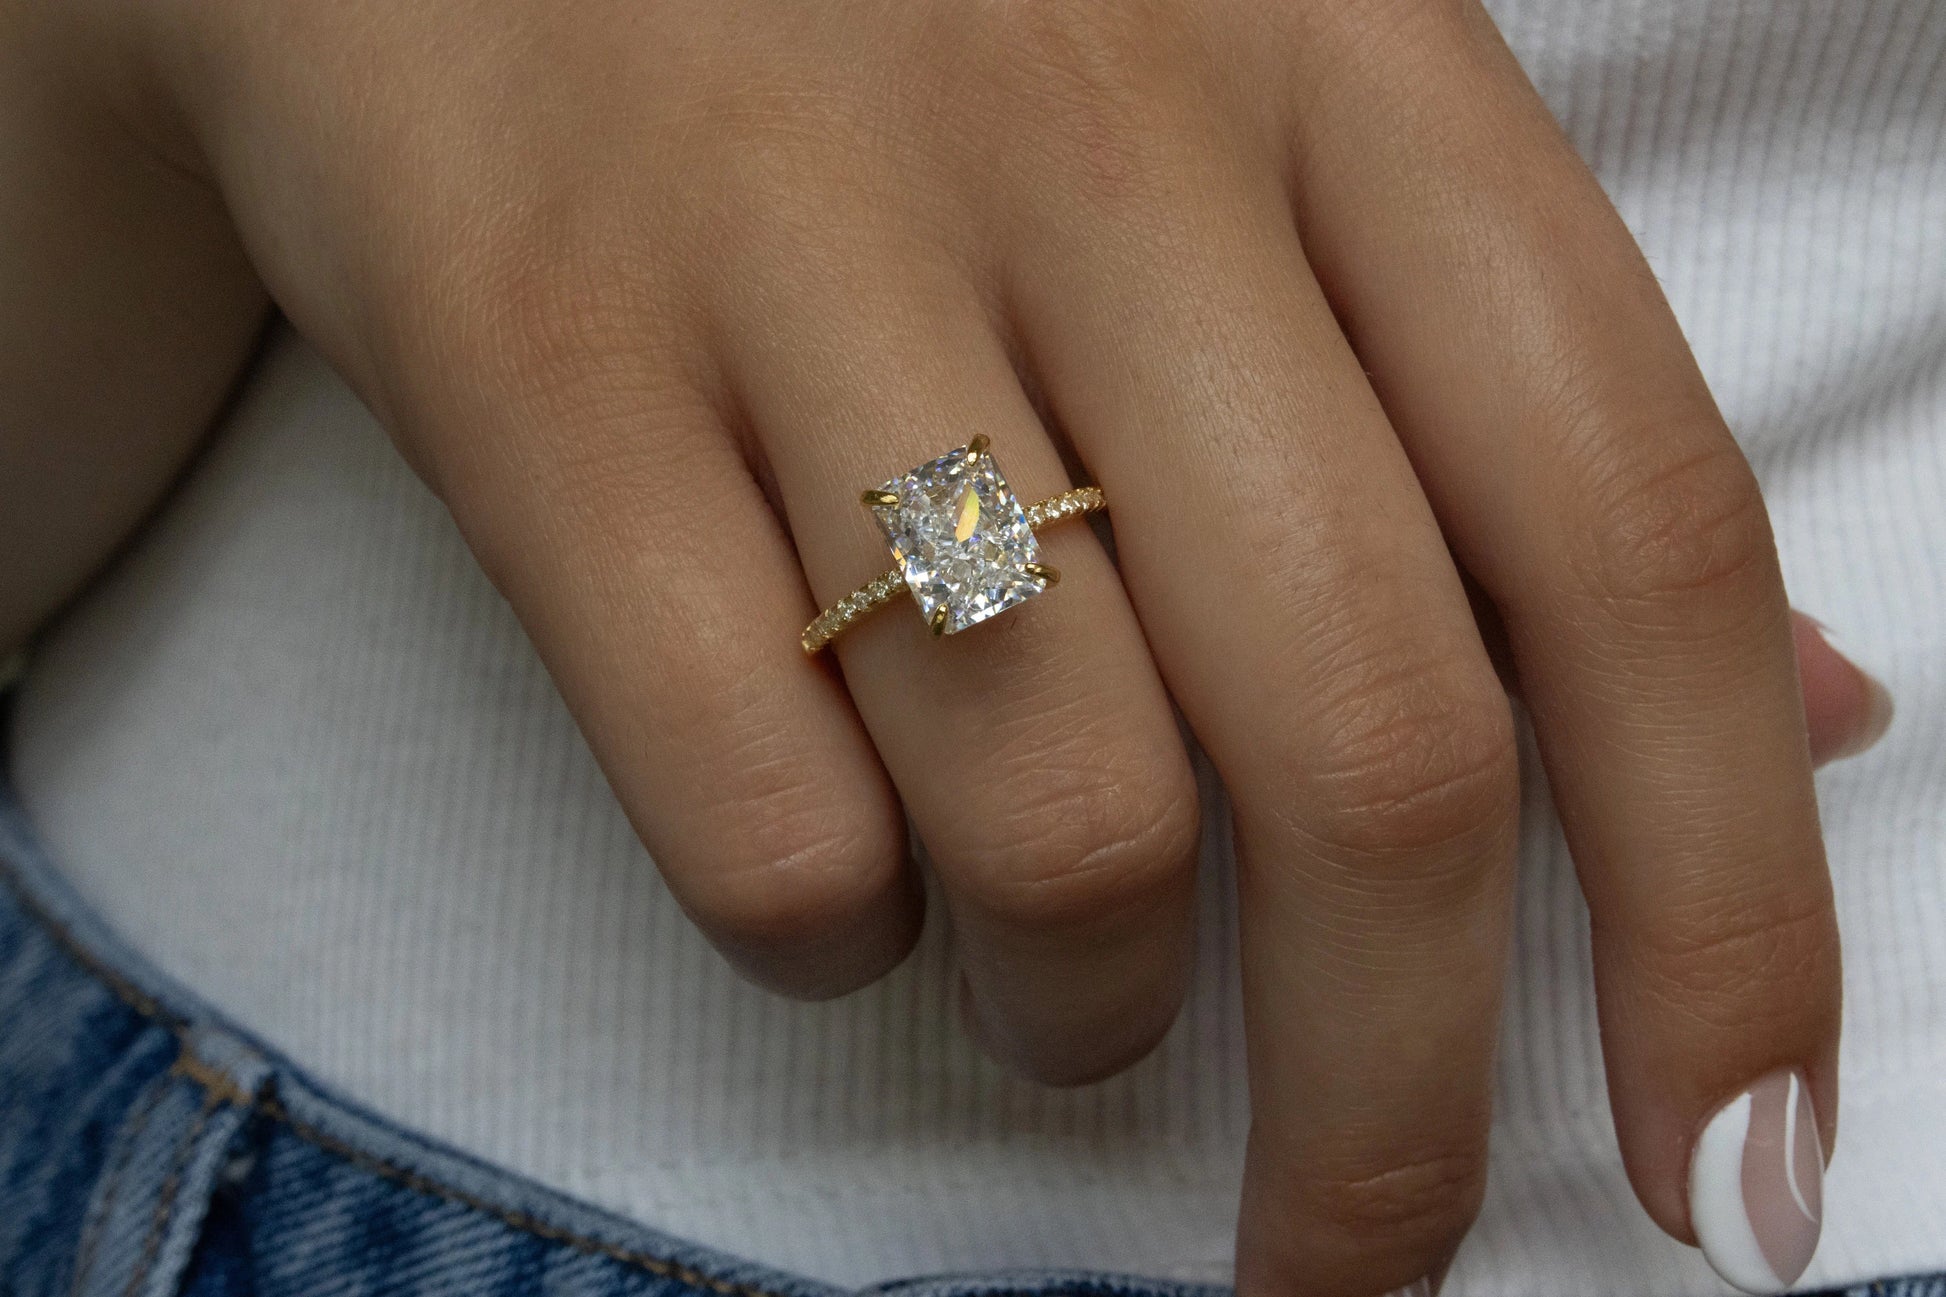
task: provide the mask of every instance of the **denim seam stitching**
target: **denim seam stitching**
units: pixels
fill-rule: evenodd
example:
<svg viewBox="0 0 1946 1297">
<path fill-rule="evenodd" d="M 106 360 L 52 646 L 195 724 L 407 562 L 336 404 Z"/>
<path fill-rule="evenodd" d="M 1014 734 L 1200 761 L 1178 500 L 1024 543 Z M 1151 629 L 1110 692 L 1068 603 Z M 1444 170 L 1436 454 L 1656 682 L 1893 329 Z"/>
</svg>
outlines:
<svg viewBox="0 0 1946 1297">
<path fill-rule="evenodd" d="M 141 1258 L 131 1274 L 122 1297 L 134 1297 L 154 1265 L 160 1251 L 161 1241 L 174 1210 L 181 1183 L 183 1168 L 194 1153 L 196 1143 L 221 1101 L 215 1092 L 204 1090 L 204 1099 L 196 1119 L 181 1138 L 172 1166 L 159 1191 L 156 1205 L 144 1243 Z"/>
<path fill-rule="evenodd" d="M 282 1122 L 301 1137 L 357 1166 L 412 1190 L 448 1200 L 465 1207 L 484 1212 L 523 1232 L 567 1245 L 586 1254 L 597 1255 L 646 1270 L 651 1273 L 726 1294 L 740 1294 L 744 1297 L 781 1297 L 771 1291 L 756 1286 L 717 1278 L 674 1262 L 573 1233 L 529 1215 L 498 1207 L 470 1194 L 382 1160 L 293 1117 L 274 1096 L 265 1096 L 258 1105 L 267 1115 Z"/>
<path fill-rule="evenodd" d="M 178 1032 L 179 1049 L 178 1056 L 170 1070 L 171 1074 L 182 1077 L 199 1086 L 212 1098 L 238 1107 L 256 1108 L 258 1096 L 244 1090 L 226 1075 L 194 1053 L 190 1041 Z"/>
<path fill-rule="evenodd" d="M 101 1187 L 100 1209 L 88 1220 L 77 1249 L 76 1266 L 70 1288 L 70 1297 L 78 1297 L 92 1268 L 98 1247 L 138 1139 L 161 1102 L 168 1087 L 169 1073 L 165 1072 L 152 1079 L 144 1089 L 137 1106 L 132 1111 L 111 1165 L 105 1172 Z"/>
<path fill-rule="evenodd" d="M 203 1089 L 206 1095 L 238 1101 L 283 1124 L 300 1138 L 359 1167 L 410 1189 L 486 1214 L 518 1230 L 666 1278 L 738 1297 L 785 1297 L 781 1293 L 751 1284 L 721 1279 L 673 1261 L 590 1238 L 497 1205 L 366 1153 L 292 1116 L 273 1095 L 247 1095 L 193 1056 L 188 1024 L 101 961 L 26 891 L 9 862 L 0 861 L 0 874 L 23 907 L 35 917 L 66 953 L 137 1013 L 167 1028 L 178 1039 L 179 1057 L 171 1069 Z"/>
</svg>

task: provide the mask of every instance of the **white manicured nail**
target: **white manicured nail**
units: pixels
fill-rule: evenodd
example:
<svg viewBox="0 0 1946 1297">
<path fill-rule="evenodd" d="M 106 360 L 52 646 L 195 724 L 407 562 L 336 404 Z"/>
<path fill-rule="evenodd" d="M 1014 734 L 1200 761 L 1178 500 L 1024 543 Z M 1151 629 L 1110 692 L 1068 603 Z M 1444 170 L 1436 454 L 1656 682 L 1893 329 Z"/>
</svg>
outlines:
<svg viewBox="0 0 1946 1297">
<path fill-rule="evenodd" d="M 1814 1109 L 1803 1076 L 1794 1069 L 1769 1074 L 1722 1107 L 1705 1126 L 1692 1157 L 1689 1188 L 1691 1221 L 1707 1260 L 1726 1281 L 1749 1293 L 1783 1292 L 1804 1273 L 1817 1246 L 1821 1227 L 1823 1158 Z"/>
<path fill-rule="evenodd" d="M 1889 729 L 1894 715 L 1893 699 L 1888 689 L 1863 663 L 1840 636 L 1823 623 L 1813 619 L 1825 643 L 1854 667 L 1867 683 L 1869 701 L 1867 714 L 1857 733 L 1848 739 L 1840 749 L 1831 754 L 1830 759 L 1839 759 L 1860 754 L 1875 745 Z"/>
<path fill-rule="evenodd" d="M 1431 1274 L 1392 1292 L 1386 1297 L 1438 1297 L 1451 1264 L 1451 1257 L 1436 1267 Z"/>
</svg>

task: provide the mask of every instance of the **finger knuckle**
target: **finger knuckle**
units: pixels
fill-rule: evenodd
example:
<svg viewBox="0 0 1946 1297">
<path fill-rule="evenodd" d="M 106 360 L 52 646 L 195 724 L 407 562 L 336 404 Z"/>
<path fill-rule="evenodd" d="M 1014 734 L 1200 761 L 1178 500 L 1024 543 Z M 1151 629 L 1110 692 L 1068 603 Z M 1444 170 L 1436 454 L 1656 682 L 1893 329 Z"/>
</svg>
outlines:
<svg viewBox="0 0 1946 1297">
<path fill-rule="evenodd" d="M 786 949 L 815 942 L 824 935 L 847 926 L 887 884 L 902 862 L 894 843 L 875 824 L 862 825 L 822 812 L 797 809 L 778 814 L 778 805 L 791 797 L 791 790 L 780 790 L 776 797 L 743 803 L 736 814 L 775 815 L 774 828 L 723 842 L 720 854 L 694 883 L 689 901 L 706 928 L 733 945 L 748 949 Z"/>
<path fill-rule="evenodd" d="M 1836 986 L 1838 938 L 1829 898 L 1817 892 L 1795 889 L 1760 902 L 1718 900 L 1643 926 L 1638 939 L 1651 993 L 1678 1013 L 1716 1027 L 1733 1027 L 1742 1031 L 1761 1029 L 1765 1020 L 1798 1018 L 1817 1001 L 1795 992 L 1779 994 L 1785 988 Z"/>
<path fill-rule="evenodd" d="M 809 241 L 831 222 L 828 201 L 835 171 L 818 135 L 799 122 L 767 121 L 761 124 L 744 124 L 720 130 L 713 153 L 714 181 L 720 201 L 715 220 L 740 253 L 760 251 L 780 245 L 791 249 Z"/>
<path fill-rule="evenodd" d="M 968 898 L 984 915 L 1014 929 L 1059 930 L 1156 903 L 1185 889 L 1192 876 L 1199 826 L 1194 785 L 1185 771 L 1178 777 L 1150 762 L 1139 762 L 1137 772 L 1121 774 L 1101 767 L 1076 769 L 1067 775 L 1029 774 L 1006 781 L 999 791 L 1012 809 L 994 817 L 990 828 L 959 849 Z"/>
<path fill-rule="evenodd" d="M 693 242 L 699 261 L 733 283 L 740 272 L 770 283 L 819 278 L 837 260 L 861 254 L 859 234 L 883 211 L 893 191 L 880 173 L 883 126 L 867 126 L 855 120 L 858 111 L 841 96 L 776 91 L 718 109 L 689 146 L 698 156 L 691 170 L 702 178 L 692 191 L 673 199 L 685 208 L 681 225 L 704 234 Z"/>
<path fill-rule="evenodd" d="M 706 815 L 704 857 L 672 873 L 686 881 L 684 901 L 714 935 L 737 946 L 760 949 L 786 948 L 815 940 L 865 910 L 905 866 L 902 837 L 890 799 L 848 787 L 823 762 L 807 758 L 798 746 L 782 738 L 773 700 L 756 694 L 750 685 L 725 680 L 721 672 L 697 672 L 717 680 L 713 688 L 667 691 L 709 700 L 705 710 L 686 713 L 682 703 L 669 704 L 659 722 L 667 737 L 683 736 L 696 756 L 697 784 L 681 791 L 692 797 L 691 816 Z"/>
<path fill-rule="evenodd" d="M 1363 864 L 1378 863 L 1392 869 L 1443 869 L 1477 860 L 1479 848 L 1508 830 L 1519 798 L 1517 748 L 1509 704 L 1489 674 L 1407 659 L 1371 671 L 1338 698 L 1318 736 L 1322 751 L 1311 759 L 1312 818 L 1309 830 L 1334 855 L 1350 855 Z"/>
<path fill-rule="evenodd" d="M 1342 1168 L 1328 1168 L 1314 1178 L 1307 1191 L 1312 1200 L 1307 1213 L 1349 1249 L 1412 1252 L 1432 1249 L 1464 1234 L 1479 1210 L 1485 1189 L 1486 1155 L 1481 1147 L 1467 1147 L 1376 1161 L 1359 1161 Z"/>
<path fill-rule="evenodd" d="M 1709 446 L 1655 455 L 1631 454 L 1602 474 L 1593 485 L 1583 528 L 1586 569 L 1599 597 L 1618 615 L 1635 624 L 1691 624 L 1699 616 L 1743 614 L 1770 584 L 1776 558 L 1768 517 L 1757 479 L 1743 455 L 1726 439 Z"/>
<path fill-rule="evenodd" d="M 438 317 L 404 348 L 422 382 L 442 381 L 450 385 L 441 404 L 450 407 L 492 406 L 518 411 L 523 425 L 540 416 L 562 426 L 636 401 L 648 387 L 681 374 L 667 322 L 651 306 L 650 274 L 640 258 L 607 245 L 592 229 L 547 231 L 538 216 L 530 227 L 465 255 L 466 267 L 429 298 Z M 464 437 L 477 430 L 477 419 L 454 432 Z"/>
<path fill-rule="evenodd" d="M 1126 211 L 1131 202 L 1167 193 L 1179 166 L 1183 132 L 1177 117 L 1185 97 L 1185 56 L 1197 40 L 1181 6 L 1158 5 L 1150 0 L 1077 0 L 1051 5 L 1024 1 L 1003 6 L 996 41 L 999 89 L 1005 100 L 1018 105 L 1043 158 L 1075 195 Z"/>
<path fill-rule="evenodd" d="M 1477 8 L 1477 0 L 1342 0 L 1317 11 L 1326 24 L 1354 36 L 1365 45 L 1394 52 L 1432 43 L 1433 38 L 1450 38 L 1453 32 L 1467 30 Z"/>
<path fill-rule="evenodd" d="M 520 388 L 544 393 L 569 388 L 606 356 L 625 355 L 638 332 L 616 290 L 615 266 L 605 275 L 598 270 L 599 254 L 539 255 L 540 249 L 531 249 L 509 260 L 491 279 L 479 313 L 481 339 L 497 362 L 496 372 Z"/>
</svg>

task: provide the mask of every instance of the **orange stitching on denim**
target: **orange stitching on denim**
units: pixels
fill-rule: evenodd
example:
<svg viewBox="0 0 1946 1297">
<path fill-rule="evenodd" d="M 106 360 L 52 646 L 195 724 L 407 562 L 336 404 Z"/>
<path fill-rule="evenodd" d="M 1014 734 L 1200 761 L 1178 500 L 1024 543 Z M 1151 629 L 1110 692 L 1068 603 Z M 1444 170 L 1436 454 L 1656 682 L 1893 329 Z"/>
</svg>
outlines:
<svg viewBox="0 0 1946 1297">
<path fill-rule="evenodd" d="M 784 1297 L 780 1293 L 754 1285 L 720 1279 L 679 1263 L 577 1234 L 520 1212 L 515 1212 L 381 1160 L 291 1116 L 273 1096 L 248 1095 L 192 1054 L 188 1025 L 100 961 L 24 890 L 9 863 L 0 859 L 0 875 L 19 902 L 57 942 L 61 949 L 134 1010 L 168 1028 L 179 1040 L 179 1057 L 170 1069 L 202 1087 L 209 1099 L 192 1135 L 200 1132 L 217 1096 L 251 1108 L 285 1124 L 298 1137 L 357 1166 L 403 1186 L 481 1212 L 523 1232 L 668 1278 L 734 1297 Z M 174 1175 L 164 1191 L 174 1193 Z M 151 1232 L 159 1246 L 159 1228 Z"/>
<path fill-rule="evenodd" d="M 743 1297 L 780 1297 L 766 1289 L 721 1279 L 668 1260 L 578 1235 L 523 1213 L 513 1212 L 379 1159 L 292 1116 L 273 1096 L 264 1096 L 258 1107 L 267 1115 L 286 1124 L 299 1137 L 370 1172 L 415 1191 L 446 1199 L 462 1206 L 489 1214 L 524 1232 L 643 1269 L 661 1277 L 670 1278 L 725 1294 L 739 1294 Z"/>
<path fill-rule="evenodd" d="M 180 1036 L 186 1025 L 114 970 L 103 964 L 22 888 L 9 862 L 0 859 L 0 879 L 4 879 L 20 904 L 37 920 L 67 955 L 104 983 L 114 995 L 142 1015 L 161 1023 Z"/>
<path fill-rule="evenodd" d="M 663 1277 L 735 1297 L 784 1297 L 778 1292 L 750 1284 L 728 1281 L 650 1254 L 627 1249 L 551 1225 L 532 1216 L 508 1210 L 420 1174 L 392 1165 L 293 1117 L 273 1095 L 249 1095 L 191 1053 L 189 1026 L 97 959 L 23 889 L 12 867 L 0 858 L 0 877 L 21 904 L 72 958 L 138 1013 L 166 1027 L 178 1039 L 179 1057 L 169 1070 L 204 1088 L 206 1099 L 216 1097 L 250 1108 L 286 1125 L 296 1136 L 363 1169 L 411 1189 L 486 1214 L 518 1230 Z M 1033 1290 L 1036 1297 L 1084 1297 L 1095 1289 Z M 207 1101 L 190 1138 L 201 1131 L 215 1104 Z M 1021 1290 L 994 1288 L 984 1297 L 1002 1297 Z M 175 1189 L 173 1174 L 164 1192 L 172 1195 Z M 159 1229 L 152 1231 L 159 1247 Z"/>
<path fill-rule="evenodd" d="M 93 1264 L 95 1254 L 138 1138 L 159 1105 L 168 1087 L 169 1072 L 155 1076 L 144 1089 L 136 1107 L 127 1118 L 114 1158 L 101 1183 L 100 1210 L 87 1221 L 76 1254 L 76 1265 L 70 1289 L 71 1297 L 78 1297 Z"/>
<path fill-rule="evenodd" d="M 222 1103 L 213 1092 L 205 1091 L 205 1097 L 196 1119 L 182 1137 L 171 1170 L 161 1186 L 140 1259 L 130 1275 L 122 1297 L 134 1297 L 158 1256 L 161 1242 L 180 1187 L 182 1168 L 194 1154 L 196 1141 L 206 1127 L 211 1116 Z"/>
<path fill-rule="evenodd" d="M 170 1073 L 182 1076 L 201 1086 L 205 1091 L 232 1105 L 249 1108 L 257 1106 L 257 1096 L 245 1091 L 227 1076 L 192 1052 L 187 1040 L 183 1038 L 176 1062 L 171 1066 Z"/>
</svg>

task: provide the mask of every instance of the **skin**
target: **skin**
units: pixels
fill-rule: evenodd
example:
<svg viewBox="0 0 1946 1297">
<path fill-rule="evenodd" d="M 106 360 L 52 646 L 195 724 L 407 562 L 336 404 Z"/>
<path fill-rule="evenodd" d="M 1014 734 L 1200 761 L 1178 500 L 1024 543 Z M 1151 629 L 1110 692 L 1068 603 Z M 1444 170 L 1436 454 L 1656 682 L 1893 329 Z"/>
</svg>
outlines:
<svg viewBox="0 0 1946 1297">
<path fill-rule="evenodd" d="M 1803 1066 L 1832 1147 L 1839 950 L 1811 780 L 1813 757 L 1852 751 L 1876 725 L 1867 681 L 1788 610 L 1761 497 L 1638 250 L 1477 6 L 1447 0 L 911 0 L 235 5 L 206 0 L 0 4 L 0 170 L 35 179 L 1 193 L 0 370 L 0 644 L 24 638 L 99 564 L 164 489 L 217 409 L 273 300 L 347 376 L 442 500 L 525 625 L 675 896 L 740 971 L 783 994 L 825 998 L 868 984 L 903 959 L 923 919 L 903 815 L 923 838 L 947 895 L 968 1028 L 1005 1064 L 1056 1085 L 1106 1077 L 1147 1053 L 1176 1015 L 1188 972 L 1198 807 L 1173 705 L 1211 755 L 1235 800 L 1252 1118 L 1236 1278 L 1244 1297 L 1379 1294 L 1444 1268 L 1481 1202 L 1498 997 L 1507 949 L 1518 787 L 1510 685 L 1530 712 L 1592 912 L 1604 1044 L 1621 1153 L 1645 1210 L 1674 1237 L 1692 1242 L 1683 1185 L 1692 1137 L 1714 1106 L 1777 1066 Z M 1064 490 L 1079 466 L 1112 500 L 1116 563 L 1082 525 L 1045 536 L 1061 587 L 972 632 L 932 643 L 915 617 L 882 613 L 807 665 L 797 631 L 886 560 L 856 492 L 983 431 L 1024 499 Z"/>
</svg>

